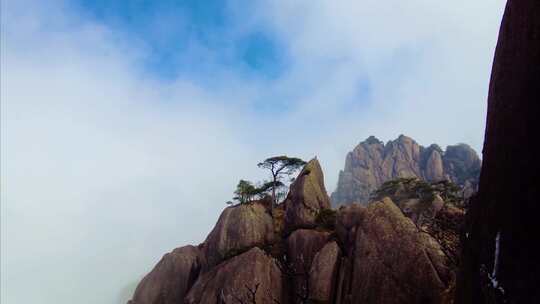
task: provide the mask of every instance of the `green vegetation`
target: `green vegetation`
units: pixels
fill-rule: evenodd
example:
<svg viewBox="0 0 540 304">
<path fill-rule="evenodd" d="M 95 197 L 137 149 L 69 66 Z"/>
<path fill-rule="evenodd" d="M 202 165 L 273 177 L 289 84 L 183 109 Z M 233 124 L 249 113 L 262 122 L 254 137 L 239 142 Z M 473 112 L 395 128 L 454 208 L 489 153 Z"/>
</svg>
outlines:
<svg viewBox="0 0 540 304">
<path fill-rule="evenodd" d="M 385 182 L 380 188 L 372 193 L 372 199 L 379 199 L 385 196 L 409 198 L 417 198 L 421 200 L 421 202 L 432 202 L 437 194 L 440 195 L 443 200 L 448 203 L 459 204 L 462 199 L 459 194 L 460 187 L 449 181 L 445 180 L 431 183 L 415 178 L 399 178 Z"/>
<path fill-rule="evenodd" d="M 439 193 L 442 198 L 445 202 L 451 202 L 456 203 L 462 200 L 462 199 L 459 195 L 460 187 L 450 181 L 444 180 L 445 181 L 441 181 L 433 183 L 431 185 L 434 190 L 435 191 Z"/>
<path fill-rule="evenodd" d="M 258 167 L 269 170 L 271 174 L 272 180 L 272 205 L 277 205 L 277 196 L 276 198 L 277 183 L 281 181 L 284 176 L 291 176 L 300 169 L 307 163 L 299 158 L 290 157 L 284 156 L 277 156 L 269 158 L 258 164 Z"/>
<path fill-rule="evenodd" d="M 327 230 L 333 230 L 335 229 L 336 217 L 337 211 L 332 209 L 320 209 L 316 216 L 316 222 L 317 226 Z"/>
<path fill-rule="evenodd" d="M 261 200 L 267 198 L 271 201 L 270 205 L 272 209 L 278 202 L 286 197 L 287 191 L 287 186 L 283 183 L 284 177 L 289 177 L 289 182 L 294 182 L 294 178 L 290 177 L 307 163 L 299 158 L 283 156 L 277 156 L 269 158 L 258 164 L 258 167 L 270 170 L 272 181 L 265 181 L 261 182 L 256 185 L 248 180 L 241 179 L 236 188 L 233 199 L 241 204 L 249 203 L 255 200 Z M 231 201 L 227 201 L 226 204 L 231 205 L 235 204 Z"/>
<path fill-rule="evenodd" d="M 236 195 L 233 199 L 238 201 L 241 203 L 246 203 L 251 201 L 256 194 L 257 190 L 257 189 L 251 182 L 241 179 L 238 184 L 236 189 L 234 193 Z"/>
</svg>

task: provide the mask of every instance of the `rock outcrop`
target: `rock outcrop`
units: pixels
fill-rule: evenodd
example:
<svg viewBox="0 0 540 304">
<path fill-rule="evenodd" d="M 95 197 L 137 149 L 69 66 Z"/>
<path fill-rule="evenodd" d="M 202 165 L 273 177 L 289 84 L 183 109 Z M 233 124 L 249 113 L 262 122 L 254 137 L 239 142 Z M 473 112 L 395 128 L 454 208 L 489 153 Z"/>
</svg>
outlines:
<svg viewBox="0 0 540 304">
<path fill-rule="evenodd" d="M 300 229 L 293 232 L 287 239 L 287 251 L 288 259 L 296 270 L 301 271 L 305 266 L 309 270 L 314 257 L 321 248 L 325 245 L 328 240 L 330 233 L 328 232 L 306 229 Z"/>
<path fill-rule="evenodd" d="M 417 227 L 410 218 L 406 217 L 396 204 L 387 197 L 382 200 L 371 203 L 366 208 L 356 209 L 363 213 L 357 226 L 350 228 L 355 230 L 354 239 L 348 238 L 346 245 L 349 249 L 343 263 L 351 270 L 343 274 L 338 292 L 341 294 L 339 303 L 442 303 L 444 292 L 454 283 L 454 274 L 449 260 L 437 240 Z M 346 207 L 339 212 L 350 212 Z"/>
<path fill-rule="evenodd" d="M 325 188 L 323 173 L 320 164 L 316 158 L 309 161 L 292 184 L 288 195 L 285 201 L 285 231 L 288 232 L 301 228 L 314 228 L 316 225 L 316 217 L 318 212 L 322 209 L 327 209 L 331 208 L 330 200 Z"/>
<path fill-rule="evenodd" d="M 339 263 L 341 256 L 341 250 L 336 242 L 334 241 L 326 244 L 314 257 L 309 274 L 309 299 L 315 303 L 333 303 L 333 299 L 335 298 L 336 287 L 336 280 L 339 268 Z"/>
<path fill-rule="evenodd" d="M 310 229 L 298 229 L 291 234 L 286 240 L 287 246 L 287 253 L 286 272 L 288 272 L 290 276 L 290 282 L 292 283 L 293 303 L 300 303 L 305 298 L 309 297 L 310 288 L 308 286 L 309 273 L 314 259 L 318 252 L 324 247 L 328 240 L 329 236 L 329 232 L 323 232 Z"/>
<path fill-rule="evenodd" d="M 446 246 L 449 231 L 442 216 L 450 206 L 442 197 L 434 197 L 431 201 L 413 202 L 416 191 L 404 187 L 396 192 L 388 193 L 366 206 L 354 205 L 343 206 L 337 211 L 329 209 L 329 199 L 324 188 L 322 172 L 318 161 L 312 160 L 305 166 L 292 186 L 286 201 L 270 211 L 268 204 L 252 202 L 226 208 L 204 243 L 197 247 L 189 246 L 180 248 L 165 256 L 150 274 L 140 282 L 131 304 L 178 304 L 277 303 L 286 304 L 309 303 L 337 303 L 341 304 L 368 303 L 450 303 L 448 295 L 454 291 L 456 265 Z M 458 249 L 451 248 L 452 254 Z M 415 205 L 422 204 L 422 209 Z"/>
<path fill-rule="evenodd" d="M 239 254 L 255 246 L 263 247 L 272 244 L 275 239 L 273 221 L 264 204 L 257 202 L 246 204 L 242 204 L 226 208 L 221 215 L 215 227 L 210 233 L 205 241 L 203 246 L 207 259 L 208 266 L 211 267 L 225 259 Z"/>
<path fill-rule="evenodd" d="M 429 181 L 449 180 L 463 187 L 463 191 L 468 195 L 475 191 L 481 162 L 475 151 L 465 144 L 450 146 L 444 151 L 438 146 L 434 144 L 425 148 L 407 136 L 401 135 L 398 139 L 384 143 L 372 136 L 357 146 L 347 155 L 344 170 L 340 172 L 336 190 L 332 195 L 332 203 L 336 206 L 353 203 L 359 203 L 366 204 L 369 200 L 371 193 L 380 187 L 384 182 L 398 178 L 415 177 Z"/>
<path fill-rule="evenodd" d="M 202 252 L 199 248 L 192 246 L 184 246 L 164 255 L 160 261 L 149 274 L 144 277 L 136 289 L 130 304 L 170 304 L 183 303 L 183 299 L 194 283 L 205 263 L 205 259 Z"/>
<path fill-rule="evenodd" d="M 483 161 L 478 194 L 472 200 L 467 216 L 466 231 L 463 236 L 464 250 L 462 269 L 458 286 L 456 303 L 540 303 L 540 290 L 537 285 L 540 274 L 540 264 L 538 260 L 538 219 L 540 212 L 539 163 L 537 150 L 530 144 L 540 138 L 538 123 L 540 112 L 540 3 L 536 0 L 508 0 L 498 39 L 489 87 L 487 121 L 483 153 Z"/>
<path fill-rule="evenodd" d="M 277 301 L 283 304 L 282 293 L 282 275 L 280 270 L 272 258 L 259 248 L 255 247 L 240 255 L 234 257 L 218 265 L 210 271 L 205 273 L 200 276 L 191 289 L 185 299 L 185 304 L 239 303 L 238 298 L 245 303 L 254 303 L 252 298 L 254 295 L 256 303 L 269 304 L 273 304 Z M 175 303 L 184 303 L 181 301 Z"/>
</svg>

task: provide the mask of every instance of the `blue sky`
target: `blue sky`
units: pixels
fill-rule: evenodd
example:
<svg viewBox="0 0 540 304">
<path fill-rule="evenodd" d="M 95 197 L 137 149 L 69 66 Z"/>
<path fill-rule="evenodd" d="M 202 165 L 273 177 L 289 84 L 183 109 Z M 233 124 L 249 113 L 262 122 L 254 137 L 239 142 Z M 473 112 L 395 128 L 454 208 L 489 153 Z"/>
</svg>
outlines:
<svg viewBox="0 0 540 304">
<path fill-rule="evenodd" d="M 286 47 L 268 31 L 261 27 L 256 27 L 241 33 L 237 33 L 238 24 L 249 17 L 250 11 L 244 8 L 233 12 L 228 1 L 168 1 L 86 1 L 82 0 L 71 3 L 72 8 L 79 12 L 80 16 L 105 25 L 114 30 L 115 34 L 147 49 L 148 55 L 142 63 L 147 72 L 152 73 L 157 77 L 167 79 L 188 75 L 192 77 L 203 77 L 215 70 L 217 66 L 224 67 L 249 77 L 277 78 L 285 67 L 286 57 Z M 199 47 L 200 53 L 196 53 Z"/>
<path fill-rule="evenodd" d="M 123 1 L 3 0 L 0 54 L 1 139 L 1 303 L 110 304 L 125 303 L 137 281 L 150 270 L 164 253 L 186 244 L 199 244 L 211 229 L 240 178 L 259 181 L 269 177 L 255 165 L 268 156 L 286 154 L 308 159 L 317 156 L 324 170 L 326 187 L 330 193 L 335 187 L 347 153 L 372 134 L 385 142 L 405 133 L 425 146 L 436 143 L 443 147 L 464 141 L 480 151 L 483 143 L 487 90 L 504 0 L 491 0 L 438 2 L 419 0 L 360 0 L 238 1 Z"/>
</svg>

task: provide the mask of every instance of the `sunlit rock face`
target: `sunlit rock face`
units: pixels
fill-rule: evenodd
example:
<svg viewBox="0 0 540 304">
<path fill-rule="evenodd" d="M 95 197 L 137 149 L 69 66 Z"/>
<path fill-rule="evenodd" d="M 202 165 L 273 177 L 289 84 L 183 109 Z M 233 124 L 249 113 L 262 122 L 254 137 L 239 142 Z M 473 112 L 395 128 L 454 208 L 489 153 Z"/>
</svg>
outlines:
<svg viewBox="0 0 540 304">
<path fill-rule="evenodd" d="M 478 194 L 472 201 L 467 217 L 467 227 L 463 236 L 464 246 L 463 266 L 457 296 L 457 303 L 540 303 L 540 290 L 538 286 L 540 271 L 537 246 L 538 216 L 540 212 L 539 162 L 537 150 L 529 144 L 540 139 L 538 124 L 540 112 L 540 2 L 536 0 L 508 0 L 495 53 L 489 89 L 487 122 L 483 152 L 483 161 Z"/>
<path fill-rule="evenodd" d="M 450 146 L 444 151 L 438 146 L 434 144 L 426 148 L 420 145 L 410 137 L 402 135 L 395 140 L 385 143 L 372 136 L 359 144 L 347 155 L 344 170 L 340 172 L 337 188 L 331 197 L 334 206 L 356 203 L 366 204 L 369 200 L 372 192 L 379 188 L 384 182 L 398 178 L 415 177 L 429 181 L 449 180 L 462 187 L 464 194 L 471 195 L 476 189 L 481 162 L 476 152 L 466 144 L 461 144 Z"/>
</svg>

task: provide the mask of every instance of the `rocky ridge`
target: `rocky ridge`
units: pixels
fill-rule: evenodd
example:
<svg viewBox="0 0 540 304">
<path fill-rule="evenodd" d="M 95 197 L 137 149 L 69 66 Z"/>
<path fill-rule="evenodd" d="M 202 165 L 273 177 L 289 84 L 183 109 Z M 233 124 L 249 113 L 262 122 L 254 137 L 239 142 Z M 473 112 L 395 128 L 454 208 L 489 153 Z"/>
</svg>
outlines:
<svg viewBox="0 0 540 304">
<path fill-rule="evenodd" d="M 446 212 L 448 203 L 440 200 L 427 202 L 434 205 L 427 214 L 422 211 L 404 212 L 405 199 L 400 196 L 385 195 L 366 206 L 354 204 L 331 211 L 328 196 L 324 187 L 323 173 L 317 160 L 313 159 L 305 167 L 292 185 L 288 196 L 282 204 L 270 211 L 266 203 L 259 201 L 228 207 L 224 210 L 213 230 L 200 246 L 185 246 L 168 253 L 138 285 L 130 304 L 267 303 L 337 303 L 341 304 L 364 303 L 450 303 L 455 284 L 455 265 L 441 239 L 428 227 Z M 413 213 L 418 220 L 420 213 L 424 214 L 423 226 L 413 220 Z"/>
<path fill-rule="evenodd" d="M 380 187 L 384 182 L 398 178 L 416 177 L 428 181 L 434 181 L 449 180 L 462 187 L 464 196 L 468 197 L 476 191 L 481 162 L 476 152 L 466 144 L 460 144 L 447 147 L 444 152 L 438 145 L 433 144 L 426 148 L 420 145 L 410 137 L 401 135 L 396 139 L 385 144 L 373 136 L 362 142 L 347 154 L 344 169 L 340 172 L 337 187 L 331 197 L 332 203 L 336 206 L 354 203 L 366 204 L 369 200 L 372 192 Z"/>
</svg>

